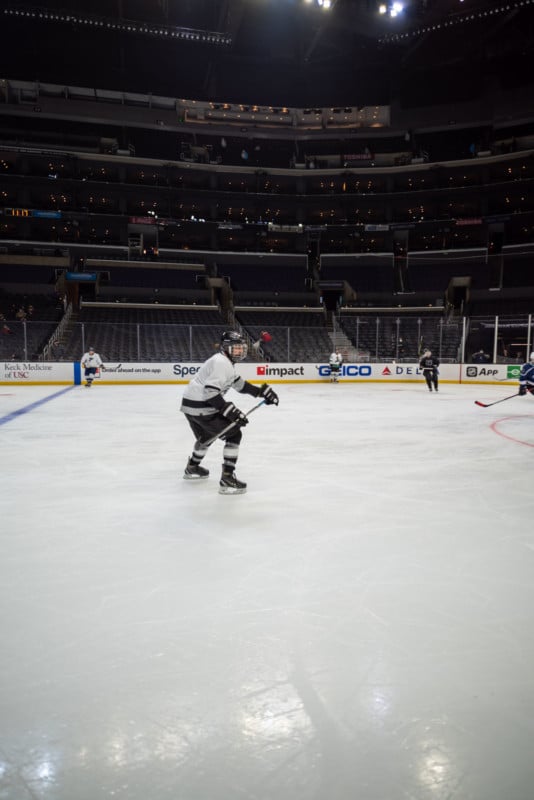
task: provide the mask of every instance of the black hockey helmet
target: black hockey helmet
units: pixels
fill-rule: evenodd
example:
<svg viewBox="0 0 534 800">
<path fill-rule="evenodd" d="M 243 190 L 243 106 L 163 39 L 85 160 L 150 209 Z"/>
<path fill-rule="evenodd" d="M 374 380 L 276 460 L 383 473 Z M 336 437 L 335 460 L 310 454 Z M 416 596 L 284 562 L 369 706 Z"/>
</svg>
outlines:
<svg viewBox="0 0 534 800">
<path fill-rule="evenodd" d="M 221 348 L 233 362 L 242 360 L 246 358 L 248 347 L 245 339 L 238 331 L 225 331 L 221 337 Z"/>
</svg>

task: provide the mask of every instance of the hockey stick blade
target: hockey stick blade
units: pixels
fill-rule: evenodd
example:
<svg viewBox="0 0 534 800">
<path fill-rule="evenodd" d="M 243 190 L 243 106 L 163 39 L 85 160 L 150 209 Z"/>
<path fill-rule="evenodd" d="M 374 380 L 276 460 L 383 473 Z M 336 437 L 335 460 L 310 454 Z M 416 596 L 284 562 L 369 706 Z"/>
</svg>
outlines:
<svg viewBox="0 0 534 800">
<path fill-rule="evenodd" d="M 505 401 L 513 398 L 518 396 L 517 392 L 516 394 L 501 399 L 501 400 L 486 404 L 481 402 L 482 401 L 474 400 L 475 404 L 481 407 L 486 408 Z"/>
</svg>

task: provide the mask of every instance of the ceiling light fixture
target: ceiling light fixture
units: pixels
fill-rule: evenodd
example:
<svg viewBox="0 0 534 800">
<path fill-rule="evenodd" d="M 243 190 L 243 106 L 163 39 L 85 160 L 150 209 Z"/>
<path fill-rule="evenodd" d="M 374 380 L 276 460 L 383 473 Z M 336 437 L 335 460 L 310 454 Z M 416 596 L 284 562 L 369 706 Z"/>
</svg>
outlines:
<svg viewBox="0 0 534 800">
<path fill-rule="evenodd" d="M 52 14 L 46 9 L 33 7 L 28 9 L 12 8 L 4 8 L 4 15 L 34 19 L 41 21 L 48 21 L 104 28 L 118 30 L 127 33 L 141 34 L 159 38 L 173 38 L 188 41 L 201 41 L 216 45 L 228 46 L 232 44 L 232 38 L 230 34 L 222 32 L 197 30 L 189 28 L 155 25 L 129 20 L 117 20 L 109 18 L 98 17 L 91 15 L 77 16 L 64 12 Z"/>
<path fill-rule="evenodd" d="M 394 18 L 400 15 L 404 10 L 404 4 L 398 0 L 392 0 L 389 2 L 385 2 L 381 1 L 378 6 L 378 13 L 383 16 L 387 14 L 391 17 Z"/>
<path fill-rule="evenodd" d="M 379 43 L 388 43 L 397 42 L 425 34 L 430 32 L 453 28 L 461 24 L 480 20 L 487 17 L 507 13 L 513 9 L 521 9 L 534 4 L 534 0 L 516 0 L 502 5 L 498 5 L 491 9 L 475 12 L 464 12 L 455 14 L 434 25 L 422 27 L 401 33 L 392 33 L 386 34 L 378 39 Z M 383 12 L 379 6 L 379 12 L 385 14 L 387 10 Z M 390 15 L 395 16 L 390 10 Z"/>
</svg>

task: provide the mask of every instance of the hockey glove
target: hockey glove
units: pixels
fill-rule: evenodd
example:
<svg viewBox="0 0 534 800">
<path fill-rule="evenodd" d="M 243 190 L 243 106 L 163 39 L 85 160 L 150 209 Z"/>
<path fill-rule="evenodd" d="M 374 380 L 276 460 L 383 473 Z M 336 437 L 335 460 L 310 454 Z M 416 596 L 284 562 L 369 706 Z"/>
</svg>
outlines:
<svg viewBox="0 0 534 800">
<path fill-rule="evenodd" d="M 268 384 L 264 383 L 260 388 L 259 396 L 263 397 L 267 406 L 272 404 L 279 405 L 279 400 L 278 396 L 276 393 Z"/>
<path fill-rule="evenodd" d="M 229 422 L 234 422 L 237 426 L 242 427 L 246 425 L 249 421 L 245 414 L 232 403 L 227 403 L 222 411 L 222 415 L 227 418 Z"/>
<path fill-rule="evenodd" d="M 519 388 L 518 394 L 521 396 L 523 396 L 527 394 L 527 389 L 526 385 L 521 385 Z"/>
</svg>

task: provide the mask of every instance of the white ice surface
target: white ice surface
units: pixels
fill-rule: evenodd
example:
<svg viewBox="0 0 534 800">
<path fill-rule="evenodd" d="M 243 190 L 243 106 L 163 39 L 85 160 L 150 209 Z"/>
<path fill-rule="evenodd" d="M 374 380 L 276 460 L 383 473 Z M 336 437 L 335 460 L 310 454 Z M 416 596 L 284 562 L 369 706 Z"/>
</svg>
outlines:
<svg viewBox="0 0 534 800">
<path fill-rule="evenodd" d="M 279 386 L 280 405 L 256 410 L 244 434 L 237 474 L 250 485 L 247 495 L 231 497 L 217 494 L 222 444 L 216 443 L 205 460 L 212 476 L 199 484 L 181 479 L 194 438 L 178 409 L 182 386 L 75 388 L 0 425 L 2 476 L 0 487 L 0 800 L 525 800 L 534 797 L 534 397 L 517 398 L 484 410 L 473 403 L 476 398 L 489 402 L 513 393 L 508 386 L 443 386 L 436 396 L 422 385 L 340 385 Z M 55 387 L 0 387 L 0 422 L 12 412 L 60 390 Z M 252 397 L 232 396 L 244 410 L 255 403 Z"/>
</svg>

